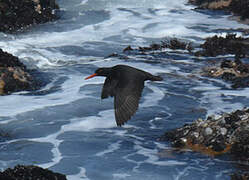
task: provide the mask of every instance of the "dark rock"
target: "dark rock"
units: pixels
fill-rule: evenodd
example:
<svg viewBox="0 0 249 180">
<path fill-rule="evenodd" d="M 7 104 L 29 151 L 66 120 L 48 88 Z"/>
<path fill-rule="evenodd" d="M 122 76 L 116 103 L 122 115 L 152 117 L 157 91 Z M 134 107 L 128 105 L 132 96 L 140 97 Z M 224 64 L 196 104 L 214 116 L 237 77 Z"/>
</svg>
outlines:
<svg viewBox="0 0 249 180">
<path fill-rule="evenodd" d="M 199 6 L 197 7 L 203 9 L 220 10 L 224 10 L 228 8 L 230 6 L 231 0 L 189 0 L 189 3 L 193 4 L 197 6 Z"/>
<path fill-rule="evenodd" d="M 18 58 L 8 53 L 3 51 L 0 48 L 0 95 L 3 95 L 18 91 L 29 90 L 31 90 L 36 89 L 38 84 L 35 81 L 33 77 L 32 77 L 24 64 L 20 62 Z"/>
<path fill-rule="evenodd" d="M 240 88 L 245 88 L 249 86 L 249 77 L 245 77 L 245 78 L 240 77 L 235 79 L 234 78 L 233 83 L 231 87 L 235 89 Z"/>
<path fill-rule="evenodd" d="M 221 78 L 224 80 L 232 83 L 232 85 L 231 87 L 235 89 L 237 88 L 241 88 L 248 87 L 249 85 L 249 64 L 248 64 L 241 62 L 238 58 L 234 61 L 230 60 L 224 60 L 218 65 L 210 67 L 205 67 L 202 72 L 201 74 L 204 76 L 207 76 L 217 78 Z"/>
<path fill-rule="evenodd" d="M 229 60 L 224 60 L 223 62 L 222 60 L 220 67 L 223 68 L 233 68 L 234 64 L 233 66 L 233 61 Z"/>
<path fill-rule="evenodd" d="M 174 129 L 167 132 L 162 136 L 160 140 L 167 140 L 171 141 L 172 145 L 177 148 L 186 148 L 206 154 L 214 156 L 226 153 L 230 153 L 234 157 L 239 158 L 245 160 L 249 160 L 249 129 L 248 131 L 249 123 L 249 113 L 247 108 L 242 110 L 238 110 L 229 114 L 225 113 L 220 117 L 216 119 L 210 116 L 205 120 L 199 119 L 192 123 L 179 128 Z"/>
<path fill-rule="evenodd" d="M 234 172 L 231 176 L 230 174 L 231 180 L 249 180 L 249 173 L 237 172 L 235 174 Z"/>
<path fill-rule="evenodd" d="M 130 45 L 128 46 L 124 49 L 123 48 L 123 52 L 130 51 L 132 51 L 133 50 Z"/>
<path fill-rule="evenodd" d="M 249 45 L 248 43 L 249 39 L 247 38 L 237 37 L 237 35 L 235 34 L 227 34 L 225 38 L 223 37 L 219 37 L 216 35 L 212 37 L 207 38 L 205 42 L 199 47 L 203 48 L 204 49 L 195 53 L 196 56 L 210 56 L 214 57 L 220 55 L 230 54 L 234 54 L 238 57 L 245 57 L 245 55 L 248 55 L 249 51 Z"/>
<path fill-rule="evenodd" d="M 136 51 L 144 52 L 148 51 L 152 51 L 165 49 L 167 48 L 175 50 L 188 50 L 190 52 L 194 49 L 191 43 L 184 42 L 175 38 L 174 38 L 167 41 L 163 41 L 160 43 L 154 43 L 152 44 L 148 47 L 139 47 L 136 49 L 131 48 L 131 46 L 126 47 L 123 51 L 123 52 Z"/>
<path fill-rule="evenodd" d="M 241 130 L 237 130 L 235 133 L 236 138 L 237 137 L 231 149 L 231 152 L 237 159 L 244 160 L 249 158 L 249 130 L 242 127 L 241 126 Z"/>
<path fill-rule="evenodd" d="M 56 5 L 55 0 L 1 0 L 0 3 L 0 31 L 5 32 L 14 32 L 18 30 L 23 30 L 21 29 L 26 28 L 34 24 L 38 24 L 43 23 L 57 19 L 58 17 L 55 15 L 54 10 L 59 8 L 57 4 Z"/>
<path fill-rule="evenodd" d="M 193 4 L 197 6 L 202 9 L 219 10 L 224 10 L 228 12 L 230 12 L 237 16 L 239 16 L 241 20 L 244 20 L 249 18 L 249 1 L 247 0 L 189 0 L 189 3 Z"/>
<path fill-rule="evenodd" d="M 236 76 L 235 74 L 228 72 L 224 72 L 221 76 L 222 79 L 226 81 L 231 81 L 235 80 Z"/>
<path fill-rule="evenodd" d="M 236 112 L 227 117 L 224 117 L 225 122 L 226 124 L 230 124 L 230 125 L 234 124 L 242 119 L 239 118 L 241 117 L 237 115 Z"/>
<path fill-rule="evenodd" d="M 177 49 L 188 50 L 190 53 L 192 49 L 193 51 L 193 48 L 191 44 L 192 43 L 189 43 L 183 42 L 175 38 L 172 39 L 171 38 L 169 42 L 162 42 L 164 47 L 169 48 L 174 50 Z"/>
<path fill-rule="evenodd" d="M 62 174 L 52 172 L 52 171 L 35 166 L 32 165 L 30 166 L 17 165 L 12 169 L 9 168 L 2 172 L 0 172 L 0 179 L 5 180 L 66 180 L 66 176 Z"/>
<path fill-rule="evenodd" d="M 247 0 L 235 0 L 231 1 L 231 2 L 229 6 L 229 10 L 235 14 L 236 15 L 240 16 L 242 21 L 243 20 L 244 20 L 249 18 L 249 1 Z"/>
<path fill-rule="evenodd" d="M 15 67 L 17 66 L 24 69 L 26 68 L 24 64 L 19 61 L 18 58 L 10 54 L 5 52 L 1 49 L 0 50 L 0 67 Z"/>
<path fill-rule="evenodd" d="M 242 74 L 248 74 L 249 72 L 249 66 L 241 63 L 237 65 L 237 70 Z"/>
</svg>

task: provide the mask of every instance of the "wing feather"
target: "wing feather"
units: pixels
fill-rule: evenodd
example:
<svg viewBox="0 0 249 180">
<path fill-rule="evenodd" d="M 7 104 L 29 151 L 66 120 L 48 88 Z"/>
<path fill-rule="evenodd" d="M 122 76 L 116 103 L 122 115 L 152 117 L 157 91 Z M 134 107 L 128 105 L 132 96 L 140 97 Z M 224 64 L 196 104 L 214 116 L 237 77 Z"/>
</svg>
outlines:
<svg viewBox="0 0 249 180">
<path fill-rule="evenodd" d="M 144 82 L 138 81 L 140 82 L 131 83 L 127 84 L 126 87 L 121 88 L 117 88 L 117 90 L 114 96 L 114 102 L 115 114 L 116 122 L 118 126 L 121 126 L 131 118 L 131 116 L 133 116 L 137 110 L 139 105 L 139 101 L 144 87 Z"/>
<path fill-rule="evenodd" d="M 104 84 L 102 89 L 101 98 L 102 99 L 108 98 L 109 96 L 113 97 L 115 93 L 115 89 L 118 83 L 118 80 L 114 79 L 112 79 L 109 77 L 108 76 L 105 80 Z"/>
</svg>

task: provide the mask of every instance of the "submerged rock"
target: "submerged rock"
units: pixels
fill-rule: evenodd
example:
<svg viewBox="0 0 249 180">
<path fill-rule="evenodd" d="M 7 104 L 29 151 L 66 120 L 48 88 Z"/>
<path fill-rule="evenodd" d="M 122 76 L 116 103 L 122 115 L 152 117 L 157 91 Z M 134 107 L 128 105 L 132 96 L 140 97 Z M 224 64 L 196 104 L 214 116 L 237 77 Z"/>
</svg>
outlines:
<svg viewBox="0 0 249 180">
<path fill-rule="evenodd" d="M 54 9 L 58 9 L 59 8 L 55 1 L 56 0 L 1 0 L 0 3 L 0 31 L 3 32 L 14 32 L 18 30 L 21 30 L 30 26 L 30 25 L 43 23 L 57 19 L 57 17 L 54 12 Z"/>
<path fill-rule="evenodd" d="M 43 169 L 43 168 L 31 165 L 31 166 L 18 165 L 11 169 L 9 168 L 2 172 L 0 172 L 0 179 L 5 180 L 66 180 L 66 176 L 62 174 L 58 173 L 55 173 L 47 169 Z"/>
<path fill-rule="evenodd" d="M 248 87 L 249 85 L 249 64 L 244 63 L 242 62 L 238 59 L 234 60 L 236 61 L 228 60 L 224 60 L 219 64 L 215 66 L 207 67 L 205 67 L 202 71 L 201 75 L 206 76 L 217 78 L 221 78 L 224 79 L 224 80 L 232 83 L 232 88 L 241 88 Z"/>
<path fill-rule="evenodd" d="M 219 118 L 209 117 L 205 120 L 197 120 L 191 124 L 187 124 L 180 128 L 174 129 L 167 132 L 161 138 L 161 140 L 167 140 L 171 141 L 173 146 L 179 148 L 185 148 L 213 156 L 223 154 L 228 152 L 233 155 L 233 157 L 243 160 L 249 160 L 249 109 L 245 109 L 241 110 L 238 110 L 229 114 L 225 113 Z"/>
<path fill-rule="evenodd" d="M 36 88 L 36 84 L 33 77 L 31 76 L 26 67 L 23 63 L 20 62 L 18 58 L 8 53 L 3 51 L 0 48 L 0 95 L 3 95 L 18 91 L 29 90 L 35 89 Z"/>
</svg>

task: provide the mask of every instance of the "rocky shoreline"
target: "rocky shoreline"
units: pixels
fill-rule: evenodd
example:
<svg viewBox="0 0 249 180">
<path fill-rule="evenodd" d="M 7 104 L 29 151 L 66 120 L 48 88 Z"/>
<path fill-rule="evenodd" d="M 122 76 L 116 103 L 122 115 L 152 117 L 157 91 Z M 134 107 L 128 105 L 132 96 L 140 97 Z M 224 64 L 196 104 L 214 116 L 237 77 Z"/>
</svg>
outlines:
<svg viewBox="0 0 249 180">
<path fill-rule="evenodd" d="M 55 10 L 59 9 L 59 7 L 55 1 L 56 0 L 1 0 L 0 3 L 0 30 L 1 32 L 10 33 L 18 31 L 22 31 L 27 28 L 31 26 L 31 25 L 44 23 L 50 21 L 56 20 L 58 17 L 55 12 Z"/>
<path fill-rule="evenodd" d="M 202 153 L 213 157 L 224 154 L 230 155 L 234 160 L 249 162 L 249 108 L 223 114 L 218 117 L 210 116 L 206 119 L 197 119 L 192 123 L 166 132 L 160 139 L 162 141 L 170 141 L 173 147 L 180 149 L 190 149 L 193 151 Z M 132 52 L 143 53 L 154 51 L 161 51 L 165 49 L 178 50 L 183 50 L 196 57 L 213 57 L 230 54 L 235 55 L 234 59 L 225 59 L 212 66 L 206 67 L 201 70 L 201 75 L 213 78 L 219 78 L 231 83 L 231 87 L 235 89 L 249 87 L 249 64 L 243 62 L 242 58 L 249 58 L 249 38 L 240 37 L 235 34 L 229 34 L 225 37 L 215 35 L 206 39 L 204 43 L 197 47 L 194 47 L 191 42 L 188 42 L 174 38 L 158 43 L 154 43 L 147 47 L 132 48 L 131 46 L 127 46 L 123 51 L 124 55 Z M 59 7 L 54 0 L 27 0 L 23 1 L 17 0 L 2 0 L 0 3 L 0 31 L 6 33 L 11 33 L 24 30 L 33 25 L 55 20 L 58 18 L 55 12 Z M 0 49 L 0 95 L 7 95 L 17 91 L 34 90 L 39 88 L 39 84 L 24 64 L 16 57 Z M 189 0 L 189 3 L 193 4 L 202 9 L 223 10 L 231 12 L 242 21 L 246 23 L 249 18 L 249 2 L 241 0 Z M 12 169 L 8 169 L 0 173 L 0 178 L 8 180 L 25 179 L 28 177 L 31 179 L 52 179 L 64 180 L 67 176 L 34 166 L 25 166 L 19 165 Z M 231 175 L 231 180 L 244 179 L 249 179 L 248 173 L 240 174 L 235 174 Z"/>
<path fill-rule="evenodd" d="M 147 47 L 141 47 L 135 48 L 128 46 L 122 50 L 124 54 L 132 53 L 142 54 L 149 53 L 147 54 L 153 53 L 157 51 L 166 53 L 170 51 L 166 50 L 168 49 L 175 51 L 180 50 L 185 50 L 185 52 L 197 58 L 200 57 L 216 57 L 220 55 L 228 55 L 226 54 L 235 55 L 234 60 L 231 58 L 228 59 L 224 58 L 220 63 L 220 60 L 214 61 L 213 65 L 205 67 L 200 71 L 200 75 L 215 78 L 219 78 L 230 83 L 232 88 L 242 88 L 249 87 L 249 64 L 243 62 L 241 59 L 249 57 L 249 38 L 244 38 L 235 34 L 228 34 L 224 37 L 215 35 L 211 37 L 206 38 L 204 43 L 198 46 L 194 47 L 192 42 L 188 42 L 175 38 L 170 39 L 166 41 L 162 41 L 161 43 L 154 43 Z"/>
<path fill-rule="evenodd" d="M 205 76 L 215 78 L 220 78 L 232 84 L 231 86 L 233 89 L 249 87 L 249 64 L 245 63 L 244 63 L 239 59 L 235 59 L 237 60 L 223 60 L 222 62 L 218 63 L 216 63 L 216 65 L 203 68 L 201 74 L 203 76 Z"/>
<path fill-rule="evenodd" d="M 0 49 L 0 95 L 6 95 L 14 92 L 28 90 L 34 90 L 38 88 L 39 84 L 36 80 L 36 78 L 31 75 L 30 72 L 23 63 L 22 64 L 18 58 L 18 57 L 12 55 Z"/>
<path fill-rule="evenodd" d="M 188 2 L 191 4 L 198 6 L 198 9 L 202 9 L 217 10 L 221 10 L 226 11 L 233 14 L 234 16 L 238 17 L 237 19 L 241 22 L 248 24 L 249 24 L 249 1 L 245 0 L 189 0 Z"/>
<path fill-rule="evenodd" d="M 0 179 L 5 180 L 45 180 L 66 180 L 66 176 L 62 174 L 58 173 L 55 173 L 47 169 L 44 169 L 40 167 L 31 165 L 31 166 L 18 165 L 13 168 L 14 169 L 9 168 L 2 172 L 0 172 Z"/>
<path fill-rule="evenodd" d="M 213 157 L 225 154 L 237 162 L 244 162 L 247 164 L 249 161 L 249 108 L 243 109 L 229 113 L 225 113 L 216 117 L 216 115 L 211 116 L 206 119 L 199 118 L 190 124 L 186 124 L 182 127 L 181 127 L 167 131 L 160 139 L 160 141 L 170 141 L 174 149 L 181 151 L 186 149 L 201 153 Z M 231 88 L 236 89 L 249 87 L 249 64 L 243 59 L 247 59 L 249 54 L 249 39 L 238 36 L 235 34 L 228 34 L 225 36 L 215 36 L 206 38 L 203 44 L 196 46 L 192 46 L 193 43 L 174 38 L 160 43 L 154 43 L 147 47 L 132 48 L 131 46 L 127 46 L 123 51 L 124 54 L 134 53 L 139 54 L 167 53 L 172 51 L 178 51 L 189 54 L 197 58 L 202 57 L 213 58 L 211 66 L 206 66 L 198 72 L 202 76 L 221 79 L 227 82 L 231 83 Z M 248 173 L 241 171 L 230 175 L 232 180 L 248 179 Z M 217 61 L 213 57 L 229 55 L 234 55 L 234 58 L 217 58 Z"/>
<path fill-rule="evenodd" d="M 240 36 L 237 36 L 237 34 L 227 34 L 226 37 L 219 36 L 215 35 L 212 37 L 208 37 L 203 44 L 200 45 L 201 50 L 194 53 L 195 56 L 215 57 L 219 55 L 233 54 L 234 55 L 239 58 L 242 58 L 248 56 L 249 52 L 249 38 L 244 38 Z"/>
<path fill-rule="evenodd" d="M 231 175 L 230 174 L 231 180 L 248 180 L 249 178 L 249 173 L 237 173 L 239 172 L 235 173 Z"/>
<path fill-rule="evenodd" d="M 233 158 L 240 160 L 247 161 L 249 160 L 249 108 L 244 109 L 235 111 L 231 113 L 225 113 L 218 117 L 214 117 L 210 116 L 204 120 L 200 118 L 190 124 L 185 124 L 183 127 L 174 129 L 167 132 L 159 139 L 164 140 L 171 141 L 173 147 L 187 149 L 191 149 L 191 150 L 212 156 L 215 156 L 227 153 L 231 154 Z"/>
</svg>

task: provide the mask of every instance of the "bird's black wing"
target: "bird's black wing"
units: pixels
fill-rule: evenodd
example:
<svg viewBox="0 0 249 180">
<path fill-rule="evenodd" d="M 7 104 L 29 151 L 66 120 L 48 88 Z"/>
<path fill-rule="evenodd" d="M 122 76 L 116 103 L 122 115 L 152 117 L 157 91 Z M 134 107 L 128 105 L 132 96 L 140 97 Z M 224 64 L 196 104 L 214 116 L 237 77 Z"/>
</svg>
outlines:
<svg viewBox="0 0 249 180">
<path fill-rule="evenodd" d="M 109 97 L 109 96 L 113 97 L 115 92 L 115 87 L 117 86 L 118 80 L 113 78 L 111 80 L 111 77 L 107 77 L 105 80 L 102 90 L 101 99 L 104 99 Z"/>
<path fill-rule="evenodd" d="M 126 86 L 121 88 L 117 88 L 117 89 L 114 96 L 114 100 L 115 116 L 117 125 L 120 126 L 122 125 L 130 119 L 132 115 L 134 115 L 137 109 L 138 109 L 139 102 L 140 96 L 141 98 L 142 91 L 144 87 L 144 81 L 139 81 L 135 82 L 126 84 Z"/>
</svg>

